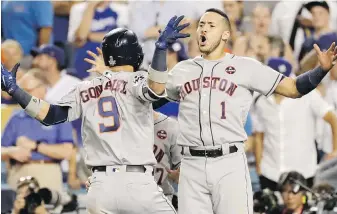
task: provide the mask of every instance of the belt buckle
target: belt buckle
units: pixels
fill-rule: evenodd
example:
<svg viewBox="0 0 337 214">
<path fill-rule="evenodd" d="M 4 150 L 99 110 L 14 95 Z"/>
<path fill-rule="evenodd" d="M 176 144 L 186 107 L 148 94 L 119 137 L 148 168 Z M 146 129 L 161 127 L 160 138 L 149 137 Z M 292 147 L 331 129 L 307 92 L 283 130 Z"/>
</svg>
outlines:
<svg viewBox="0 0 337 214">
<path fill-rule="evenodd" d="M 206 159 L 208 157 L 209 157 L 207 153 L 207 149 L 205 148 L 204 150 Z"/>
</svg>

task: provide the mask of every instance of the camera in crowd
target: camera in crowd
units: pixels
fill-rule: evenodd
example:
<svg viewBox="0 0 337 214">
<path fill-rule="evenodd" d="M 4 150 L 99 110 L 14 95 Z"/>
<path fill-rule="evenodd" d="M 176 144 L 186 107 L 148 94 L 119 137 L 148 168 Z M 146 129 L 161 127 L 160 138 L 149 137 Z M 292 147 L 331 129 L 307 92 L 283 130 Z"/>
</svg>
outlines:
<svg viewBox="0 0 337 214">
<path fill-rule="evenodd" d="M 47 188 L 39 188 L 39 184 L 35 178 L 30 176 L 22 177 L 18 182 L 18 191 L 24 192 L 26 196 L 24 198 L 25 202 L 25 206 L 20 210 L 20 214 L 33 214 L 37 208 L 43 206 L 47 205 L 51 205 L 52 209 L 59 207 L 61 209 L 60 213 L 67 212 L 71 212 L 77 210 L 78 206 L 77 197 L 76 195 L 71 195 L 67 193 L 60 193 Z"/>
<path fill-rule="evenodd" d="M 332 186 L 327 184 L 322 184 L 317 186 L 312 189 L 307 186 L 305 177 L 297 172 L 293 171 L 291 172 L 283 173 L 279 180 L 278 186 L 279 192 L 274 192 L 268 189 L 263 190 L 255 193 L 253 197 L 254 201 L 254 213 L 277 214 L 291 214 L 295 213 L 308 214 L 337 214 L 337 194 Z"/>
</svg>

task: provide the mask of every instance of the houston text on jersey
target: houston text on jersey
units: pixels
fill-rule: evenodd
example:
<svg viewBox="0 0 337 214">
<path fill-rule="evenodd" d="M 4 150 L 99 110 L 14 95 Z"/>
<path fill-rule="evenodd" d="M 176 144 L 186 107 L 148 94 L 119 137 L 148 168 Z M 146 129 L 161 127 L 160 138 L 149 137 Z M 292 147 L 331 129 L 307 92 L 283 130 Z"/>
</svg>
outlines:
<svg viewBox="0 0 337 214">
<path fill-rule="evenodd" d="M 203 88 L 207 88 L 211 87 L 212 90 L 217 89 L 221 91 L 225 91 L 228 95 L 232 96 L 238 86 L 234 83 L 224 78 L 216 77 L 203 77 L 202 80 L 203 80 L 202 85 Z M 191 93 L 193 91 L 198 91 L 200 86 L 200 78 L 198 78 L 185 83 L 184 84 L 180 91 L 180 99 L 184 99 L 186 95 Z"/>
</svg>

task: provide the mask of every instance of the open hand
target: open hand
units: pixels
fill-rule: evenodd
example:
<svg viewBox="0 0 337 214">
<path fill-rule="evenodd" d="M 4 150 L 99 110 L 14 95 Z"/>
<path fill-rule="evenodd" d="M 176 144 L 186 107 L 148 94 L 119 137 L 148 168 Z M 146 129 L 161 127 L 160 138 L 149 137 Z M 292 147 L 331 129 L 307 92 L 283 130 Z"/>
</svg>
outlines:
<svg viewBox="0 0 337 214">
<path fill-rule="evenodd" d="M 3 64 L 1 64 L 1 89 L 11 95 L 15 90 L 18 87 L 16 83 L 16 74 L 20 65 L 18 62 L 13 68 L 11 72 L 10 72 L 5 68 Z"/>
<path fill-rule="evenodd" d="M 185 38 L 190 36 L 190 34 L 184 34 L 179 32 L 181 31 L 187 27 L 191 23 L 186 23 L 182 25 L 179 25 L 179 24 L 184 17 L 185 16 L 181 16 L 177 18 L 177 16 L 173 16 L 175 17 L 172 17 L 166 26 L 163 32 L 160 32 L 160 35 L 156 43 L 156 47 L 162 50 L 166 50 L 170 44 L 174 43 L 177 39 L 181 38 Z"/>
<path fill-rule="evenodd" d="M 85 61 L 92 65 L 92 68 L 86 71 L 89 72 L 95 72 L 101 74 L 102 74 L 108 69 L 107 65 L 106 67 L 103 58 L 103 54 L 101 49 L 97 47 L 96 49 L 98 53 L 98 55 L 94 53 L 91 51 L 87 51 L 88 55 L 90 55 L 94 60 L 87 58 L 84 59 L 84 61 Z"/>
<path fill-rule="evenodd" d="M 329 71 L 336 63 L 337 57 L 337 48 L 335 42 L 333 42 L 328 50 L 324 52 L 322 52 L 317 44 L 314 44 L 314 48 L 316 52 L 321 68 L 325 71 Z"/>
</svg>

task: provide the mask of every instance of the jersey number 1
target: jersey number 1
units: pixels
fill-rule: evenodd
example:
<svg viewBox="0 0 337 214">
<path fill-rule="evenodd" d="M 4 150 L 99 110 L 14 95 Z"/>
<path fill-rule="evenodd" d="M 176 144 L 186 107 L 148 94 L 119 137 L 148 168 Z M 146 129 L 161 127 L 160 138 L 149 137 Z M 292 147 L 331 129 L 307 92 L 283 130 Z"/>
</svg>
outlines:
<svg viewBox="0 0 337 214">
<path fill-rule="evenodd" d="M 112 119 L 113 123 L 112 125 L 108 126 L 107 126 L 103 123 L 99 123 L 99 129 L 101 133 L 114 131 L 118 130 L 118 129 L 120 125 L 119 115 L 116 101 L 114 97 L 110 96 L 106 97 L 103 97 L 98 100 L 98 112 L 101 117 L 105 118 L 109 117 Z M 107 109 L 103 108 L 107 105 L 111 108 Z"/>
<path fill-rule="evenodd" d="M 226 119 L 226 104 L 224 100 L 222 103 L 221 101 L 222 114 L 221 119 Z"/>
</svg>

